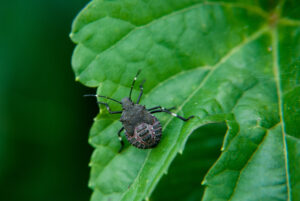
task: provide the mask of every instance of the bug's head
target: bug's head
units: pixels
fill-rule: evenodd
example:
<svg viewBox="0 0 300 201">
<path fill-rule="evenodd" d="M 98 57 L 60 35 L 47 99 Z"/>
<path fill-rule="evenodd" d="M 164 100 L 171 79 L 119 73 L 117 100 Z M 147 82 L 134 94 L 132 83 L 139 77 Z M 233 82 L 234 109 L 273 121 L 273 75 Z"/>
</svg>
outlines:
<svg viewBox="0 0 300 201">
<path fill-rule="evenodd" d="M 122 99 L 122 102 L 121 100 L 123 110 L 128 110 L 134 106 L 134 103 L 127 97 L 126 97 Z"/>
</svg>

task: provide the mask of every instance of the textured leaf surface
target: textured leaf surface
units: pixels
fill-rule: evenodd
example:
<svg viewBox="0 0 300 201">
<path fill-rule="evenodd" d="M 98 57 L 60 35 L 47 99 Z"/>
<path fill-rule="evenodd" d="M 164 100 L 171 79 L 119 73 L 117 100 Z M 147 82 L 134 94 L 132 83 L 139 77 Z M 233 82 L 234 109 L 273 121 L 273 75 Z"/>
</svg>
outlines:
<svg viewBox="0 0 300 201">
<path fill-rule="evenodd" d="M 205 190 L 202 200 L 300 200 L 300 172 L 298 167 L 300 163 L 300 95 L 299 79 L 300 53 L 300 7 L 296 1 L 226 1 L 228 2 L 189 0 L 141 1 L 133 0 L 111 1 L 95 0 L 83 9 L 74 22 L 71 37 L 77 45 L 73 55 L 72 64 L 77 80 L 90 87 L 98 87 L 97 93 L 119 99 L 128 95 L 130 84 L 138 69 L 143 69 L 139 79 L 147 79 L 142 103 L 149 107 L 160 105 L 166 107 L 177 106 L 177 112 L 184 116 L 195 115 L 195 118 L 186 123 L 166 114 L 157 114 L 163 126 L 163 138 L 158 147 L 151 150 L 139 150 L 127 144 L 125 149 L 121 154 L 117 153 L 120 145 L 116 135 L 121 126 L 118 115 L 109 115 L 104 108 L 95 120 L 90 133 L 90 142 L 95 148 L 91 161 L 91 175 L 89 185 L 94 191 L 91 200 L 142 200 L 149 197 L 177 154 L 184 152 L 185 144 L 190 134 L 196 129 L 209 123 L 226 122 L 227 130 L 223 142 L 221 155 L 203 179 Z M 200 170 L 198 175 L 194 175 L 198 182 L 191 191 L 197 191 L 203 178 Z M 180 191 L 181 187 L 175 185 L 174 189 L 165 188 L 165 192 Z M 207 140 L 214 135 L 209 132 L 200 132 Z M 109 103 L 114 110 L 121 110 L 120 106 L 114 103 Z M 198 196 L 186 195 L 186 200 L 194 200 Z M 155 192 L 152 199 L 160 199 Z"/>
</svg>

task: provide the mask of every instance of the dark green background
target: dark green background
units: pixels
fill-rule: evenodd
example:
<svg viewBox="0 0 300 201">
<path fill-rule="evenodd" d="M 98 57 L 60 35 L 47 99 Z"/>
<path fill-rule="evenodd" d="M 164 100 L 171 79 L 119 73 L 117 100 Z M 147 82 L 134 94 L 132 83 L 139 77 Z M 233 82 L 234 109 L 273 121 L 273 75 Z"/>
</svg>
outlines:
<svg viewBox="0 0 300 201">
<path fill-rule="evenodd" d="M 69 37 L 72 20 L 88 1 L 87 0 L 47 1 L 30 0 L 26 1 L 17 0 L 1 2 L 0 13 L 0 154 L 0 201 L 44 201 L 89 200 L 91 192 L 87 186 L 89 174 L 88 164 L 92 149 L 87 142 L 89 129 L 98 109 L 94 99 L 85 99 L 81 96 L 86 93 L 94 93 L 94 89 L 89 89 L 74 81 L 75 78 L 70 65 L 71 56 L 74 46 Z"/>
</svg>

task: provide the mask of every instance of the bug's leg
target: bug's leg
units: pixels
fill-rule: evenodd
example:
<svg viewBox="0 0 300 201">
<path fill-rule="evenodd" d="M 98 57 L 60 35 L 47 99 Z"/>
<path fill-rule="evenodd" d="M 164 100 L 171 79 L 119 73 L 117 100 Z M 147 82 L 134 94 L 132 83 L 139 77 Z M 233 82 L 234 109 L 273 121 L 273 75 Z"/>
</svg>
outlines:
<svg viewBox="0 0 300 201">
<path fill-rule="evenodd" d="M 173 113 L 167 109 L 166 109 L 162 107 L 161 109 L 152 111 L 150 112 L 151 114 L 161 112 L 165 112 L 171 114 L 171 115 L 180 119 L 184 121 L 188 121 L 190 119 L 194 117 L 193 115 L 187 118 L 185 118 L 176 114 L 177 113 Z"/>
<path fill-rule="evenodd" d="M 121 146 L 118 152 L 119 154 L 121 152 L 124 146 L 124 142 L 121 136 L 121 132 L 125 129 L 124 128 L 123 126 L 118 132 L 118 138 L 121 144 Z"/>
<path fill-rule="evenodd" d="M 98 102 L 96 103 L 101 104 L 105 105 L 105 106 L 111 115 L 112 114 L 119 114 L 123 112 L 121 111 L 111 111 L 111 110 L 108 104 L 103 102 Z"/>
<path fill-rule="evenodd" d="M 164 109 L 166 108 L 164 108 L 160 106 L 157 106 L 152 108 L 146 109 L 149 111 L 155 110 L 156 109 L 160 109 L 160 110 Z M 176 107 L 170 107 L 172 108 L 168 108 L 165 110 L 169 110 L 176 109 Z"/>
<path fill-rule="evenodd" d="M 136 81 L 139 74 L 140 74 L 141 70 L 139 69 L 135 77 L 134 78 L 134 79 L 132 83 L 129 95 L 129 99 L 131 100 L 131 96 L 132 92 L 135 82 Z"/>
<path fill-rule="evenodd" d="M 86 94 L 82 96 L 86 97 L 90 97 L 88 96 L 96 97 L 100 97 L 105 98 L 111 100 L 120 104 L 123 104 L 121 102 L 112 98 L 105 96 L 94 94 Z"/>
<path fill-rule="evenodd" d="M 143 94 L 143 85 L 145 82 L 145 80 L 143 80 L 143 81 L 140 85 L 140 93 L 138 98 L 136 104 L 139 104 L 141 98 Z"/>
</svg>

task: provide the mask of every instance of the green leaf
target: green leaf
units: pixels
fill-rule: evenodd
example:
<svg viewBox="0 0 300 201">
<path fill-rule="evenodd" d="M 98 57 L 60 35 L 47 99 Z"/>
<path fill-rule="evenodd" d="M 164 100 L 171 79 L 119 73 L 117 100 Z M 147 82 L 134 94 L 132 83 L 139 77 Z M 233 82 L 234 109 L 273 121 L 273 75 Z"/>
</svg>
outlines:
<svg viewBox="0 0 300 201">
<path fill-rule="evenodd" d="M 196 115 L 194 119 L 184 122 L 167 114 L 157 114 L 163 126 L 163 137 L 157 148 L 149 150 L 139 150 L 127 143 L 121 155 L 117 152 L 120 146 L 117 136 L 117 132 L 121 126 L 118 115 L 111 115 L 102 107 L 91 129 L 89 141 L 95 149 L 91 161 L 91 174 L 89 185 L 94 191 L 91 200 L 126 200 L 130 201 L 148 199 L 153 192 L 153 200 L 163 200 L 164 194 L 174 194 L 173 200 L 198 200 L 202 196 L 200 183 L 206 186 L 202 200 L 300 200 L 300 171 L 298 167 L 300 163 L 300 84 L 300 7 L 296 1 L 229 1 L 171 0 L 147 0 L 143 1 L 133 0 L 94 0 L 83 9 L 75 20 L 72 29 L 71 38 L 77 44 L 72 59 L 72 64 L 77 80 L 89 87 L 98 87 L 97 93 L 120 100 L 128 94 L 132 80 L 138 69 L 143 69 L 138 81 L 147 79 L 141 104 L 151 107 L 159 105 L 166 107 L 177 106 L 176 112 L 183 116 Z M 221 147 L 222 153 L 203 179 L 203 172 L 213 161 L 215 154 L 207 164 L 189 163 L 194 157 L 197 162 L 208 149 L 203 150 L 201 141 L 186 145 L 199 147 L 195 149 L 184 148 L 190 134 L 199 135 L 209 143 L 220 130 L 199 132 L 198 128 L 210 124 L 217 127 L 223 123 L 227 124 L 227 130 Z M 183 189 L 181 185 L 172 185 L 165 180 L 156 187 L 163 175 L 167 173 L 172 162 L 179 153 L 185 154 L 185 150 L 194 150 L 179 162 L 174 163 L 174 170 L 181 170 L 184 163 L 186 170 L 169 175 L 177 182 L 188 183 L 194 178 L 194 185 Z M 120 105 L 109 102 L 113 110 L 121 110 Z M 197 172 L 197 166 L 199 173 L 190 178 L 190 170 Z M 134 97 L 138 96 L 138 87 L 135 88 Z M 214 150 L 219 148 L 218 143 L 213 143 Z"/>
</svg>

